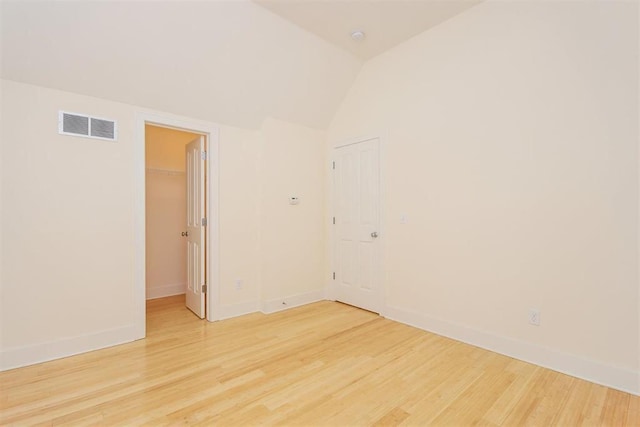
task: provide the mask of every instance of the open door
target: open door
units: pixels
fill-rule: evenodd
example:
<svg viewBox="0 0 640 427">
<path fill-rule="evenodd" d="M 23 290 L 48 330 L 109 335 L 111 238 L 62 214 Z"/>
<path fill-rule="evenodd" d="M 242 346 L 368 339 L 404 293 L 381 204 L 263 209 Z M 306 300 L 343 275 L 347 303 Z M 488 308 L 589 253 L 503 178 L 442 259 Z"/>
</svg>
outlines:
<svg viewBox="0 0 640 427">
<path fill-rule="evenodd" d="M 186 146 L 187 214 L 187 275 L 186 306 L 200 318 L 205 318 L 205 294 L 206 290 L 205 251 L 205 217 L 205 162 L 206 156 L 204 136 L 200 136 Z"/>
</svg>

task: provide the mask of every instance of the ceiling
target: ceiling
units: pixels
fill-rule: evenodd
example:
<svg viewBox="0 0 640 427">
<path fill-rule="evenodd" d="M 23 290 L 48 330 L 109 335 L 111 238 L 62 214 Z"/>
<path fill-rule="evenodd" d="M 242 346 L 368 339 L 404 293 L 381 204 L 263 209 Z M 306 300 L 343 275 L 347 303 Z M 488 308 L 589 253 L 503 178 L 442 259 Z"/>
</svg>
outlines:
<svg viewBox="0 0 640 427">
<path fill-rule="evenodd" d="M 483 0 L 253 0 L 259 4 L 304 29 L 313 33 L 327 41 L 352 53 L 362 59 L 369 59 L 422 32 L 437 25 L 477 4 Z M 360 41 L 353 40 L 349 35 L 355 30 L 365 31 L 365 38 Z"/>
<path fill-rule="evenodd" d="M 0 76 L 5 79 L 87 95 L 195 118 L 251 129 L 259 128 L 266 118 L 271 117 L 315 128 L 325 129 L 357 76 L 365 60 L 477 4 L 477 0 L 329 0 L 325 1 L 293 0 L 115 1 L 0 0 Z M 359 45 L 348 36 L 354 28 L 366 31 L 366 37 Z"/>
<path fill-rule="evenodd" d="M 2 78 L 111 100 L 194 118 L 250 129 L 258 128 L 266 117 L 271 117 L 320 129 L 326 127 L 361 68 L 361 60 L 272 13 L 249 0 L 217 1 L 0 1 L 0 69 Z"/>
</svg>

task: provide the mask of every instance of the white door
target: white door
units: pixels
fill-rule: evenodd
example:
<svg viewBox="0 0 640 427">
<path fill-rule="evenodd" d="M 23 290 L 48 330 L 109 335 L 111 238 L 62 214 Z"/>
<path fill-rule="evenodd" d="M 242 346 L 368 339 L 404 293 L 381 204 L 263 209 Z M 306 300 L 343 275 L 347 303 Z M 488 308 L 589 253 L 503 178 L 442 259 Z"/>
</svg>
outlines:
<svg viewBox="0 0 640 427">
<path fill-rule="evenodd" d="M 334 296 L 340 301 L 378 313 L 381 307 L 380 252 L 380 244 L 378 238 L 380 220 L 379 211 L 380 180 L 379 175 L 379 141 L 377 138 L 334 149 L 334 178 L 335 266 Z"/>
<path fill-rule="evenodd" d="M 202 222 L 205 215 L 205 137 L 201 136 L 186 145 L 187 214 L 187 275 L 186 306 L 200 318 L 205 318 L 205 294 L 204 290 L 205 278 L 205 227 Z"/>
</svg>

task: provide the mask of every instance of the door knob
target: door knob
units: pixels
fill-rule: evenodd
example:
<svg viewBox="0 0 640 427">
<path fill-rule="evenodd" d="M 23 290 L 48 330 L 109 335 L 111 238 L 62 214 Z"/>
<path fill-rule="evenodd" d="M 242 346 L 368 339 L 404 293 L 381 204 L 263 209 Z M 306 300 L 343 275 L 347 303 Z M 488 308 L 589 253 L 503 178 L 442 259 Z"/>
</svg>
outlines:
<svg viewBox="0 0 640 427">
<path fill-rule="evenodd" d="M 181 232 L 181 235 L 184 237 L 188 236 L 188 231 L 185 231 Z"/>
<path fill-rule="evenodd" d="M 371 233 L 371 237 L 373 238 L 377 238 L 378 237 L 378 233 L 374 231 L 374 232 Z"/>
</svg>

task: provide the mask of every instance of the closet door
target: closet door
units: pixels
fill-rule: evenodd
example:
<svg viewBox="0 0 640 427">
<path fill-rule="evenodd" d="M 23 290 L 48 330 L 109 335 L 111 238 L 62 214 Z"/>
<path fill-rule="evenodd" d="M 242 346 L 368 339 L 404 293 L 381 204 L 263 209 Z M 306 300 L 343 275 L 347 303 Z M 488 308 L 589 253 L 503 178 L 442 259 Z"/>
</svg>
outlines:
<svg viewBox="0 0 640 427">
<path fill-rule="evenodd" d="M 205 226 L 203 222 L 205 216 L 205 155 L 205 141 L 203 135 L 186 145 L 187 214 L 187 275 L 186 306 L 200 318 L 205 318 L 205 286 L 206 281 L 205 260 Z"/>
</svg>

